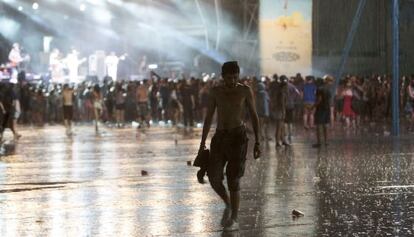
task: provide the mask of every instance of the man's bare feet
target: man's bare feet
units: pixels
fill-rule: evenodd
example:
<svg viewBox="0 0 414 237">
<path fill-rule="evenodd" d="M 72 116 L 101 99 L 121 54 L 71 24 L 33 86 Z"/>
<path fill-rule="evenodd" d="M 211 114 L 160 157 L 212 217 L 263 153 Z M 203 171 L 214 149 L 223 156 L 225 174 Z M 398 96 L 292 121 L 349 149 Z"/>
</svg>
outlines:
<svg viewBox="0 0 414 237">
<path fill-rule="evenodd" d="M 239 230 L 239 224 L 237 220 L 231 219 L 230 220 L 226 226 L 224 227 L 224 231 L 235 231 Z"/>
<path fill-rule="evenodd" d="M 221 221 L 221 226 L 226 227 L 230 219 L 231 215 L 231 208 L 230 206 L 226 206 L 226 208 L 224 209 Z"/>
</svg>

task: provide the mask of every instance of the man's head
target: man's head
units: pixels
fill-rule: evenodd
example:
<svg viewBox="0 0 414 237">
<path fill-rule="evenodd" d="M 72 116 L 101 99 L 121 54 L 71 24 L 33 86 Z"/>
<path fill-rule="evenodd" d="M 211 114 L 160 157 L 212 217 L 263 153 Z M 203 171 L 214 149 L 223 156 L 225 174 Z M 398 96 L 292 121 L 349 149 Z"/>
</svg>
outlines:
<svg viewBox="0 0 414 237">
<path fill-rule="evenodd" d="M 287 84 L 288 80 L 287 76 L 283 75 L 281 75 L 280 78 L 280 84 L 283 86 Z"/>
<path fill-rule="evenodd" d="M 315 82 L 316 86 L 319 87 L 323 86 L 324 84 L 324 79 L 322 78 L 317 78 Z"/>
<path fill-rule="evenodd" d="M 312 76 L 306 76 L 306 83 L 313 83 L 314 81 L 314 77 Z"/>
<path fill-rule="evenodd" d="M 222 76 L 224 80 L 225 85 L 228 87 L 235 87 L 239 78 L 240 69 L 238 65 L 237 61 L 228 61 L 230 62 L 225 62 L 222 66 Z"/>
<path fill-rule="evenodd" d="M 325 75 L 323 78 L 324 82 L 329 85 L 333 83 L 334 79 L 333 76 L 329 75 Z"/>
</svg>

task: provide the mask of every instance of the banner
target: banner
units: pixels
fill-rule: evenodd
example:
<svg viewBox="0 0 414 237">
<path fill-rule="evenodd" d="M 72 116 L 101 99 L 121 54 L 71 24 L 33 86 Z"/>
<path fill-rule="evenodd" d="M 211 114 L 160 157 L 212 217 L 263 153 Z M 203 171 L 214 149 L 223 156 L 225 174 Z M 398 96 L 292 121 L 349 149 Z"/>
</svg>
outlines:
<svg viewBox="0 0 414 237">
<path fill-rule="evenodd" d="M 312 0 L 260 0 L 260 33 L 261 55 L 261 71 L 263 75 L 271 75 L 276 74 L 280 75 L 293 76 L 297 73 L 304 75 L 311 74 L 312 70 Z"/>
</svg>

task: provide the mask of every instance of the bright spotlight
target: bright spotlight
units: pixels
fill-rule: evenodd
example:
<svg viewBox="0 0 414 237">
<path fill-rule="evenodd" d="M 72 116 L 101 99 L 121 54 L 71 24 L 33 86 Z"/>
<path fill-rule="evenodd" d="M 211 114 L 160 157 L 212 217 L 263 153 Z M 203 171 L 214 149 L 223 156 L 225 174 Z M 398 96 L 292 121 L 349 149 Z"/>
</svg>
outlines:
<svg viewBox="0 0 414 237">
<path fill-rule="evenodd" d="M 158 67 L 158 65 L 156 64 L 152 64 L 148 65 L 148 68 L 151 69 L 157 69 Z"/>
<path fill-rule="evenodd" d="M 23 9 L 22 5 L 21 7 L 20 5 L 18 8 L 19 11 L 22 11 Z"/>
<path fill-rule="evenodd" d="M 103 24 L 109 24 L 111 22 L 112 16 L 111 12 L 105 9 L 95 8 L 93 11 L 92 15 L 95 20 Z"/>
<path fill-rule="evenodd" d="M 79 9 L 81 10 L 79 11 L 83 11 L 82 12 L 86 10 L 86 5 L 85 4 L 81 4 Z"/>
<path fill-rule="evenodd" d="M 1 30 L 2 30 L 1 34 L 7 38 L 12 38 L 16 37 L 20 27 L 20 24 L 12 19 L 7 18 L 2 16 L 0 16 L 0 20 Z"/>
<path fill-rule="evenodd" d="M 34 2 L 32 6 L 33 9 L 36 10 L 39 8 L 39 4 L 36 2 Z"/>
</svg>

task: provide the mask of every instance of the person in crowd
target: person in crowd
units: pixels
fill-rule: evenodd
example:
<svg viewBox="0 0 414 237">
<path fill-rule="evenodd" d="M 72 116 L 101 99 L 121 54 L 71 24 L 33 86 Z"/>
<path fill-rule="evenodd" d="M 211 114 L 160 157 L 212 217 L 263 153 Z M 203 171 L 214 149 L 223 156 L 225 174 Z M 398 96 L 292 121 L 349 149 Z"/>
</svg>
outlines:
<svg viewBox="0 0 414 237">
<path fill-rule="evenodd" d="M 101 89 L 97 83 L 93 88 L 92 97 L 94 113 L 94 116 L 95 130 L 98 134 L 99 130 L 99 124 L 103 111 L 103 100 L 102 96 Z"/>
<path fill-rule="evenodd" d="M 288 141 L 290 144 L 292 141 L 292 131 L 293 127 L 294 113 L 296 102 L 299 100 L 300 96 L 300 92 L 293 83 L 295 78 L 291 78 L 287 83 L 287 98 L 286 103 L 285 124 L 285 128 L 286 134 L 285 141 Z"/>
<path fill-rule="evenodd" d="M 200 88 L 200 81 L 193 77 L 191 77 L 190 82 L 190 86 L 193 96 L 193 101 L 194 99 L 193 106 L 193 115 L 194 121 L 198 122 L 197 123 L 201 121 L 201 116 L 200 99 L 199 101 L 200 95 L 199 96 Z"/>
<path fill-rule="evenodd" d="M 46 102 L 43 91 L 43 89 L 44 88 L 40 87 L 36 89 L 33 95 L 34 99 L 35 105 L 32 107 L 37 109 L 35 111 L 35 124 L 40 127 L 44 125 L 44 114 Z"/>
<path fill-rule="evenodd" d="M 269 90 L 270 97 L 271 103 L 271 109 L 273 116 L 274 121 L 275 119 L 275 138 L 276 148 L 280 147 L 283 145 L 288 146 L 290 145 L 285 139 L 284 122 L 286 114 L 287 94 L 287 77 L 283 75 L 279 78 L 275 74 L 274 80 L 271 84 Z"/>
<path fill-rule="evenodd" d="M 207 112 L 208 104 L 208 99 L 210 87 L 208 82 L 202 82 L 201 84 L 201 88 L 199 94 L 199 103 L 201 111 L 201 117 L 204 118 L 205 118 Z"/>
<path fill-rule="evenodd" d="M 116 89 L 116 85 L 113 85 L 111 80 L 107 85 L 107 91 L 106 91 L 104 100 L 107 113 L 107 119 L 109 122 L 113 122 L 114 120 L 114 106 L 116 111 Z M 122 86 L 122 82 L 120 83 L 118 84 Z"/>
<path fill-rule="evenodd" d="M 270 99 L 269 95 L 266 89 L 266 87 L 264 83 L 255 78 L 256 84 L 256 91 L 255 95 L 256 101 L 256 106 L 257 112 L 259 119 L 260 130 L 259 134 L 262 141 L 268 141 L 270 138 L 268 133 L 269 129 L 269 125 L 270 109 L 269 107 Z"/>
<path fill-rule="evenodd" d="M 139 82 L 128 82 L 124 87 L 126 86 L 126 90 L 125 107 L 125 121 L 132 122 L 132 121 L 136 121 L 138 117 L 137 111 L 136 90 L 137 87 Z"/>
<path fill-rule="evenodd" d="M 48 123 L 52 125 L 56 122 L 57 122 L 58 117 L 57 114 L 57 108 L 58 108 L 57 104 L 59 95 L 56 91 L 55 88 L 53 88 L 49 91 L 47 99 L 47 107 L 46 116 Z"/>
<path fill-rule="evenodd" d="M 178 98 L 178 93 L 177 84 L 172 82 L 170 82 L 170 92 L 169 101 L 168 110 L 170 114 L 169 117 L 171 118 L 173 126 L 178 124 L 180 120 L 180 116 L 183 111 L 182 105 L 181 104 Z"/>
<path fill-rule="evenodd" d="M 21 105 L 19 97 L 17 93 L 12 86 L 11 90 L 13 91 L 13 106 L 14 110 L 13 119 L 12 123 L 13 122 L 12 126 L 14 130 L 14 135 L 15 139 L 19 139 L 22 135 L 19 133 L 18 132 L 18 127 L 17 129 L 18 123 L 18 119 L 20 118 L 21 114 Z"/>
<path fill-rule="evenodd" d="M 334 84 L 334 77 L 330 75 L 325 75 L 323 78 L 324 84 L 324 88 L 328 89 L 330 92 L 330 102 L 329 100 L 330 106 L 330 124 L 331 128 L 334 128 L 335 122 L 335 102 L 332 96 L 332 92 Z"/>
<path fill-rule="evenodd" d="M 31 102 L 30 103 L 31 95 L 30 97 L 31 93 L 30 85 L 26 84 L 27 85 L 20 85 L 22 86 L 20 95 L 20 99 L 22 112 L 20 122 L 24 123 L 25 124 L 31 124 L 31 110 L 30 106 Z"/>
<path fill-rule="evenodd" d="M 71 134 L 72 136 L 72 129 L 73 111 L 74 91 L 68 84 L 64 84 L 62 93 L 63 101 L 63 115 L 64 123 L 66 130 L 66 135 L 70 136 Z"/>
<path fill-rule="evenodd" d="M 149 127 L 150 127 L 149 119 L 148 115 L 149 115 L 148 105 L 149 101 L 149 94 L 147 84 L 147 80 L 144 80 L 144 81 L 140 83 L 136 89 L 136 99 L 138 115 L 139 127 L 140 128 L 142 127 L 144 123 Z"/>
<path fill-rule="evenodd" d="M 15 140 L 18 140 L 21 136 L 17 131 L 15 126 L 16 108 L 17 100 L 18 100 L 14 91 L 13 88 L 12 84 L 8 82 L 4 83 L 2 83 L 1 88 L 1 96 L 2 94 L 0 106 L 2 112 L 3 112 L 0 138 L 3 139 L 3 134 L 6 128 L 8 128 L 12 131 Z"/>
<path fill-rule="evenodd" d="M 351 81 L 347 81 L 346 84 L 346 85 L 342 93 L 343 101 L 343 109 L 342 114 L 345 119 L 346 127 L 347 129 L 351 128 L 351 123 L 354 128 L 355 126 L 355 124 L 356 114 L 352 108 L 352 100 L 354 95 L 353 94 L 352 85 Z"/>
<path fill-rule="evenodd" d="M 414 77 L 412 77 L 409 82 L 409 83 L 407 87 L 407 95 L 406 106 L 406 110 L 410 115 L 410 123 L 409 128 L 408 130 L 412 132 L 413 130 L 414 132 Z"/>
<path fill-rule="evenodd" d="M 115 94 L 115 98 L 116 118 L 116 127 L 120 128 L 124 126 L 125 106 L 125 101 L 126 93 L 124 89 L 123 90 L 122 85 L 121 83 L 117 83 L 116 85 Z"/>
<path fill-rule="evenodd" d="M 186 128 L 190 127 L 190 128 L 194 127 L 194 116 L 195 102 L 194 93 L 191 86 L 188 83 L 186 79 L 182 79 L 184 80 L 181 80 L 180 89 L 180 96 L 181 100 L 180 101 L 183 107 L 183 113 L 184 127 Z"/>
<path fill-rule="evenodd" d="M 168 107 L 170 100 L 170 91 L 168 83 L 168 78 L 167 80 L 166 78 L 161 80 L 160 85 L 159 91 L 161 102 L 161 114 L 162 118 L 159 118 L 163 120 L 165 121 L 163 122 L 167 122 L 169 118 L 169 114 Z"/>
<path fill-rule="evenodd" d="M 363 97 L 364 91 L 362 86 L 362 82 L 361 78 L 357 78 L 356 76 L 352 76 L 350 79 L 352 85 L 353 99 L 352 104 L 352 108 L 356 115 L 355 120 L 355 124 L 357 127 L 360 126 L 362 111 L 362 110 L 364 106 L 363 101 Z"/>
<path fill-rule="evenodd" d="M 303 87 L 303 92 L 304 112 L 303 117 L 304 127 L 305 129 L 312 128 L 313 128 L 314 124 L 314 105 L 316 98 L 316 87 L 314 81 L 314 77 L 312 76 L 306 76 L 306 81 Z"/>
<path fill-rule="evenodd" d="M 315 115 L 316 133 L 317 143 L 312 146 L 315 148 L 319 148 L 323 144 L 327 146 L 328 133 L 327 131 L 330 120 L 331 94 L 330 90 L 329 85 L 326 84 L 322 78 L 318 78 L 316 82 L 317 88 L 316 95 L 316 99 L 314 107 L 315 107 Z"/>
<path fill-rule="evenodd" d="M 366 101 L 364 111 L 365 109 L 365 120 L 368 122 L 373 123 L 374 121 L 374 114 L 376 105 L 377 91 L 378 84 L 377 75 L 372 75 L 369 80 L 365 80 L 363 87 L 365 92 L 364 94 L 364 98 Z"/>
<path fill-rule="evenodd" d="M 159 98 L 159 83 L 156 81 L 154 81 L 151 85 L 150 89 L 149 98 L 150 102 L 151 118 L 153 122 L 158 122 L 160 117 L 159 112 L 160 103 Z"/>
<path fill-rule="evenodd" d="M 221 223 L 224 227 L 224 231 L 234 231 L 239 229 L 239 224 L 238 217 L 240 198 L 240 180 L 244 174 L 248 141 L 243 120 L 244 116 L 243 110 L 247 107 L 251 118 L 255 137 L 254 154 L 255 160 L 261 156 L 259 137 L 259 122 L 256 110 L 252 91 L 249 87 L 239 83 L 239 67 L 237 62 L 225 62 L 222 67 L 223 84 L 212 89 L 210 93 L 207 115 L 204 121 L 203 129 L 199 152 L 203 151 L 207 147 L 205 145 L 212 121 L 214 112 L 217 110 L 217 127 L 216 132 L 211 141 L 210 147 L 211 149 L 207 171 L 208 177 L 213 190 L 218 194 L 223 201 L 226 207 L 224 211 Z M 226 167 L 226 174 L 230 198 L 223 184 L 224 172 L 224 167 Z"/>
</svg>

